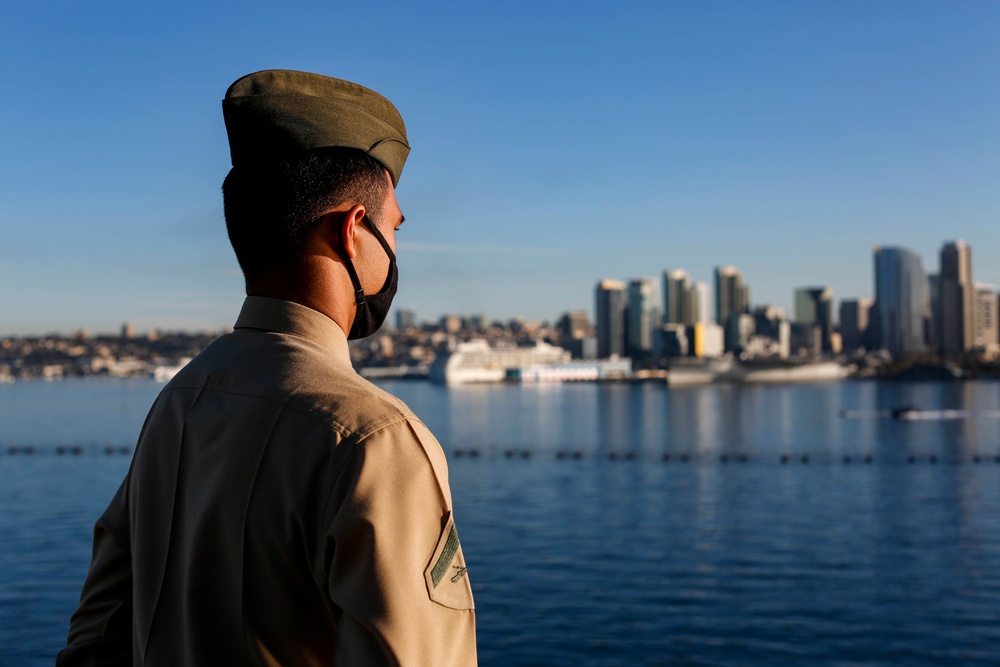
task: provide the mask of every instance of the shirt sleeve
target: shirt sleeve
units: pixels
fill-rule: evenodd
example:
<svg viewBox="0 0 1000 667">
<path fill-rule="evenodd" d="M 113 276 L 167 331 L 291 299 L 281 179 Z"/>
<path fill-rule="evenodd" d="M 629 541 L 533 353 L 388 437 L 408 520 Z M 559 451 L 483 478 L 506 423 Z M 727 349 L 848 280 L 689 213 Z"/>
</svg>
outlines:
<svg viewBox="0 0 1000 667">
<path fill-rule="evenodd" d="M 453 518 L 445 459 L 439 444 L 418 420 L 403 420 L 379 430 L 358 443 L 349 463 L 341 473 L 329 510 L 332 517 L 327 537 L 328 585 L 330 599 L 340 612 L 335 663 L 339 666 L 388 665 L 404 667 L 465 667 L 477 664 L 474 606 L 467 568 Z"/>
<path fill-rule="evenodd" d="M 56 660 L 57 667 L 73 667 L 80 665 L 99 667 L 116 667 L 132 664 L 132 580 L 127 497 L 127 476 L 106 510 L 95 525 L 92 563 L 82 590 L 80 604 L 71 619 L 66 648 L 59 653 Z"/>
</svg>

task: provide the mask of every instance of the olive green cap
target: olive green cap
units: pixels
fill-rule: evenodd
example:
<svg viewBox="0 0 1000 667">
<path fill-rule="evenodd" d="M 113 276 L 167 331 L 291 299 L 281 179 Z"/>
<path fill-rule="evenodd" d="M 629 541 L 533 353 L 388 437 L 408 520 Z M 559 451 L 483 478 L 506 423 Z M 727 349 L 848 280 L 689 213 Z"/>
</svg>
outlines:
<svg viewBox="0 0 1000 667">
<path fill-rule="evenodd" d="M 345 147 L 363 150 L 381 163 L 390 174 L 393 184 L 397 186 L 409 149 L 403 120 L 391 102 L 376 92 L 354 83 L 321 75 L 292 70 L 267 70 L 243 76 L 230 86 L 223 101 L 223 112 L 229 139 L 233 167 L 281 160 L 311 149 L 330 147 Z"/>
</svg>

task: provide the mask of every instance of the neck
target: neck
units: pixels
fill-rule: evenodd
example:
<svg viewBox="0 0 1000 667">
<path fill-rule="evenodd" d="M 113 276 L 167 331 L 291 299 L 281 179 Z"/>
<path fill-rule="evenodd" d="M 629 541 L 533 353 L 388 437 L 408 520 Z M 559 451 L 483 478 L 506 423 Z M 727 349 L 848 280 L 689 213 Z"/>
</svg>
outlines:
<svg viewBox="0 0 1000 667">
<path fill-rule="evenodd" d="M 268 297 L 290 301 L 313 309 L 329 317 L 348 335 L 354 316 L 354 291 L 345 269 L 336 262 L 323 258 L 311 258 L 292 267 L 286 265 L 274 267 L 251 276 L 246 276 L 246 295 Z"/>
</svg>

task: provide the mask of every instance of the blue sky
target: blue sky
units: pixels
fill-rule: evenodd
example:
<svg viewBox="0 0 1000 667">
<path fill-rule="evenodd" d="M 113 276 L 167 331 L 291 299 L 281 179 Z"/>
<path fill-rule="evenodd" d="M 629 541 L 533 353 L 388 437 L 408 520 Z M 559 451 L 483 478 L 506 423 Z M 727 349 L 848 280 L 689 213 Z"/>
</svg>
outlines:
<svg viewBox="0 0 1000 667">
<path fill-rule="evenodd" d="M 219 187 L 230 165 L 219 101 L 230 83 L 243 74 L 272 67 L 310 70 L 355 81 L 387 95 L 404 114 L 413 148 L 397 194 L 408 221 L 398 237 L 401 280 L 395 303 L 430 319 L 448 311 L 554 321 L 565 309 L 592 309 L 593 286 L 599 279 L 659 276 L 664 269 L 685 268 L 697 279 L 710 282 L 714 265 L 741 267 L 753 300 L 790 309 L 795 286 L 831 285 L 838 299 L 872 295 L 871 249 L 876 244 L 909 246 L 923 255 L 928 270 L 936 271 L 941 243 L 959 237 L 971 243 L 976 280 L 1000 284 L 1000 2 L 624 2 L 234 3 L 31 2 L 0 6 L 0 335 L 74 330 L 114 331 L 127 319 L 138 329 L 219 329 L 232 324 L 242 299 L 242 281 L 224 232 Z"/>
</svg>

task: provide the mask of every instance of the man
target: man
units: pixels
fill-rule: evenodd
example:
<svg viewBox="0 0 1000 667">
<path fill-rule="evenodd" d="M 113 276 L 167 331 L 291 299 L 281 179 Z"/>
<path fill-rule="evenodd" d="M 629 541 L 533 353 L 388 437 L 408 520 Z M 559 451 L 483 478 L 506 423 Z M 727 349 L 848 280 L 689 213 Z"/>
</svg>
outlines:
<svg viewBox="0 0 1000 667">
<path fill-rule="evenodd" d="M 409 150 L 402 118 L 387 99 L 357 84 L 303 72 L 271 70 L 248 75 L 233 83 L 222 102 L 234 165 L 223 186 L 227 230 L 245 278 L 248 295 L 232 334 L 221 337 L 187 366 L 162 391 L 146 419 L 127 478 L 95 528 L 94 558 L 58 665 L 428 665 L 476 665 L 473 598 L 454 522 L 444 453 L 428 430 L 405 405 L 359 377 L 351 367 L 346 339 L 368 336 L 380 327 L 396 288 L 395 231 L 404 220 L 393 193 Z"/>
</svg>

